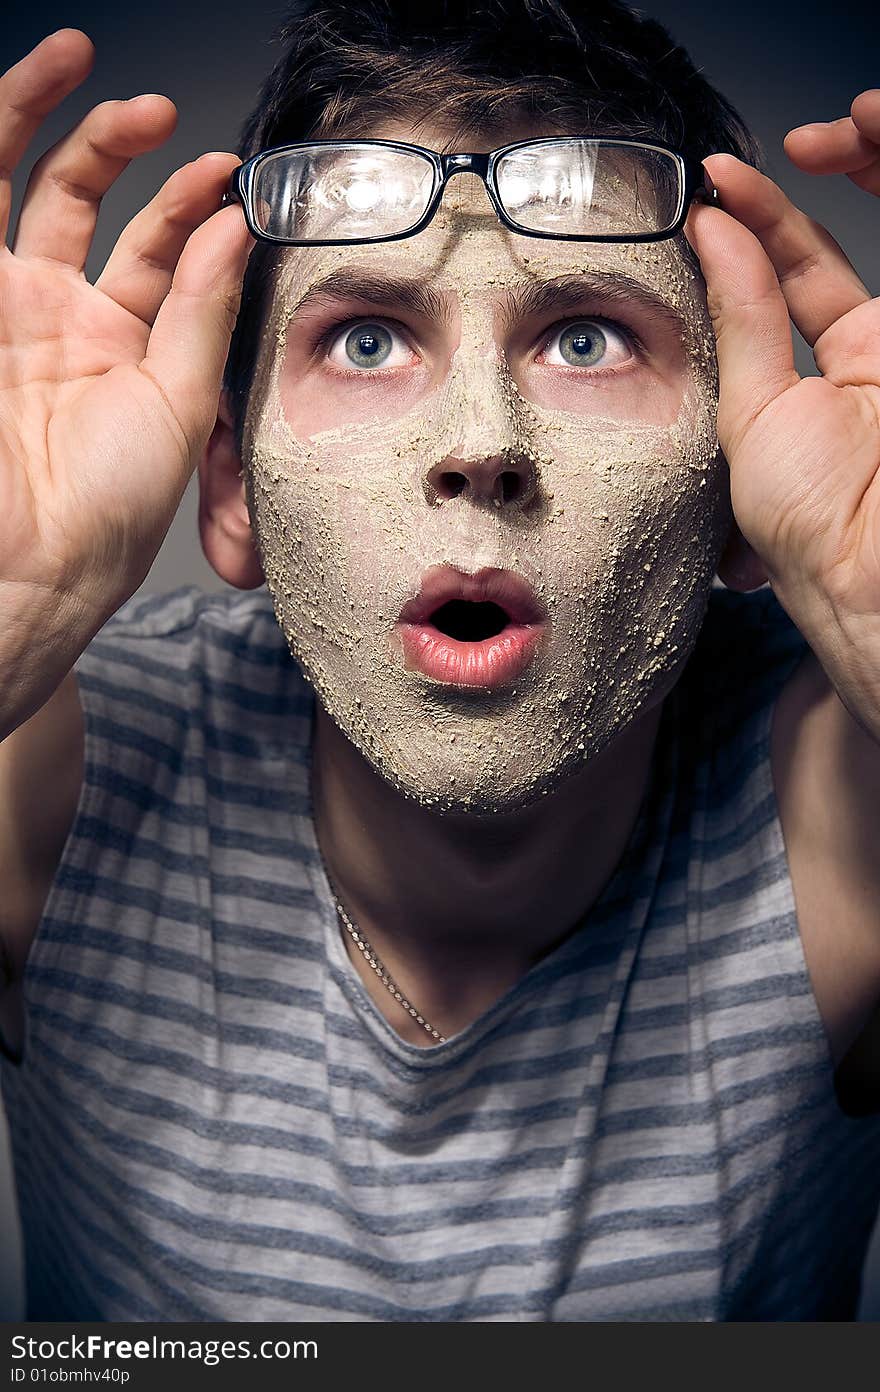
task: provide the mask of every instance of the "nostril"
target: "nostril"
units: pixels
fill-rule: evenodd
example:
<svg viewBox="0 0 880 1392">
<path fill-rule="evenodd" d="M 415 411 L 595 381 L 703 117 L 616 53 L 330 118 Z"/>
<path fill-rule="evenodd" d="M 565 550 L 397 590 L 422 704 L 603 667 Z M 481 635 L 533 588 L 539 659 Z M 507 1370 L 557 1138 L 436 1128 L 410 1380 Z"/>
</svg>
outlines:
<svg viewBox="0 0 880 1392">
<path fill-rule="evenodd" d="M 448 456 L 443 463 L 438 462 L 423 478 L 423 489 L 427 500 L 431 506 L 453 499 L 466 498 L 477 506 L 493 505 L 497 508 L 506 507 L 524 508 L 528 506 L 536 489 L 537 479 L 535 470 L 529 461 L 513 457 L 513 451 L 504 451 L 504 454 L 470 461 Z M 460 468 L 449 467 L 458 464 Z"/>
<path fill-rule="evenodd" d="M 454 471 L 446 471 L 441 474 L 435 486 L 438 496 L 442 498 L 451 498 L 459 496 L 465 490 L 467 483 L 466 477 L 462 474 Z"/>
<path fill-rule="evenodd" d="M 522 491 L 523 481 L 518 473 L 514 471 L 504 471 L 500 476 L 499 482 L 502 501 L 506 503 L 516 501 Z"/>
</svg>

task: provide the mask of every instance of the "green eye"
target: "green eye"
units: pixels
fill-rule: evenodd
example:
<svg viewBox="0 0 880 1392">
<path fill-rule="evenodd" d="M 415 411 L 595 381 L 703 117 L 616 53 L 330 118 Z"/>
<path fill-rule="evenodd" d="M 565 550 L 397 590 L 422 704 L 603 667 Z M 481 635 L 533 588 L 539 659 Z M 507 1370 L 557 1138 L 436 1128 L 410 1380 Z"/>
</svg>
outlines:
<svg viewBox="0 0 880 1392">
<path fill-rule="evenodd" d="M 392 337 L 385 328 L 377 324 L 366 323 L 359 325 L 350 331 L 345 340 L 344 351 L 350 362 L 359 367 L 366 368 L 380 366 L 390 355 L 393 345 Z"/>
<path fill-rule="evenodd" d="M 560 333 L 558 342 L 559 352 L 566 363 L 575 366 L 594 366 L 604 355 L 607 348 L 607 339 L 597 324 L 591 320 L 571 325 Z"/>
</svg>

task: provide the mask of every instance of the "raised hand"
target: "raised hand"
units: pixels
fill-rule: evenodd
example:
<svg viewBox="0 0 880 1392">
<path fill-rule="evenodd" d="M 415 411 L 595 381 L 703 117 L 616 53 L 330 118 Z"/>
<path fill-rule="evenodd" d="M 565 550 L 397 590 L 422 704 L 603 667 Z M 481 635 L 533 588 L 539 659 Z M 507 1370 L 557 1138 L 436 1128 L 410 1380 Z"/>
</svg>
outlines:
<svg viewBox="0 0 880 1392">
<path fill-rule="evenodd" d="M 836 241 L 825 228 L 798 209 L 770 179 L 730 155 L 717 154 L 703 161 L 720 192 L 722 209 L 694 205 L 685 231 L 701 262 L 717 343 L 720 384 L 718 434 L 730 467 L 731 495 L 737 528 L 719 573 L 734 588 L 751 589 L 767 579 L 811 646 L 843 702 L 864 728 L 880 741 L 880 299 L 873 299 Z M 807 172 L 844 174 L 866 191 L 880 194 L 880 89 L 863 92 L 853 101 L 850 116 L 826 125 L 807 125 L 788 133 L 784 147 L 791 160 Z M 821 376 L 801 379 L 795 369 L 790 320 L 811 346 Z"/>
<path fill-rule="evenodd" d="M 30 175 L 13 244 L 0 248 L 0 614 L 0 671 L 8 691 L 11 670 L 28 691 L 13 714 L 16 723 L 45 700 L 92 634 L 140 584 L 156 555 L 215 420 L 222 375 L 251 241 L 239 208 L 218 209 L 229 174 L 238 162 L 234 154 L 212 153 L 178 170 L 125 229 L 96 285 L 89 284 L 83 273 L 102 197 L 134 156 L 162 145 L 174 128 L 177 113 L 168 98 L 151 95 L 99 104 L 36 164 Z M 9 178 L 45 115 L 84 79 L 92 66 L 93 46 L 83 33 L 68 29 L 51 35 L 0 79 L 0 241 L 6 238 L 10 208 Z M 0 738 L 11 726 L 0 697 Z M 33 650 L 32 632 L 40 634 L 40 655 Z"/>
</svg>

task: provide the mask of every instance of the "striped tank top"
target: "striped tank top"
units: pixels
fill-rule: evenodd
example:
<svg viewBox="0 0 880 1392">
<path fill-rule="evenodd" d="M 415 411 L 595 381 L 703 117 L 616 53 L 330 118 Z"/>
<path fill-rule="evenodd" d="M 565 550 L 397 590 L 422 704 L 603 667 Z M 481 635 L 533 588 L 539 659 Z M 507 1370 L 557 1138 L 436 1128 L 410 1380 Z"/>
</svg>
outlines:
<svg viewBox="0 0 880 1392">
<path fill-rule="evenodd" d="M 208 596 L 190 586 L 161 597 L 134 597 L 102 630 L 77 663 L 86 727 L 86 769 L 79 803 L 25 972 L 26 1040 L 22 1058 L 1 1067 L 22 1214 L 29 1320 L 515 1321 L 851 1319 L 857 1305 L 860 1269 L 880 1195 L 880 1118 L 847 1118 L 835 1100 L 831 1059 L 804 961 L 769 762 L 772 704 L 806 647 L 768 588 L 747 596 L 714 590 L 696 650 L 663 710 L 649 784 L 621 862 L 578 929 L 462 1033 L 426 1050 L 400 1040 L 370 1000 L 348 958 L 317 849 L 308 790 L 313 698 L 278 629 L 266 590 Z"/>
</svg>

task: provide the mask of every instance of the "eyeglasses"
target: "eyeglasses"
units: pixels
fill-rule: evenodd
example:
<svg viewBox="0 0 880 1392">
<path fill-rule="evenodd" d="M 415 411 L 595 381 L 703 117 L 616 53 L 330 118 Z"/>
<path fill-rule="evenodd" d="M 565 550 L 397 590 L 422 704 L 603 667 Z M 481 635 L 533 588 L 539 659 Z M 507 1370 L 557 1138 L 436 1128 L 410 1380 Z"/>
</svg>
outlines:
<svg viewBox="0 0 880 1392">
<path fill-rule="evenodd" d="M 251 234 L 260 241 L 290 246 L 351 244 L 397 240 L 419 233 L 435 215 L 447 182 L 456 174 L 471 173 L 481 177 L 502 225 L 523 236 L 597 242 L 649 242 L 671 237 L 681 229 L 694 198 L 717 204 L 719 194 L 700 163 L 660 144 L 624 140 L 566 137 L 523 140 L 487 153 L 440 154 L 420 146 L 385 140 L 333 140 L 291 144 L 266 150 L 239 166 L 233 173 L 223 203 L 240 202 Z"/>
</svg>

